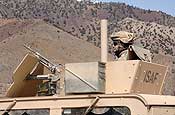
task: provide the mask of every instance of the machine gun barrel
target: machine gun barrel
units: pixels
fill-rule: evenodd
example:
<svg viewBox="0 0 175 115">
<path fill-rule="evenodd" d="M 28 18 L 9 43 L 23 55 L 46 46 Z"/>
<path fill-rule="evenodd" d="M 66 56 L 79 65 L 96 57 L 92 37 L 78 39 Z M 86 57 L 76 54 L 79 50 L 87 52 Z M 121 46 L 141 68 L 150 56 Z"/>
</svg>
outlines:
<svg viewBox="0 0 175 115">
<path fill-rule="evenodd" d="M 26 45 L 24 45 L 24 47 L 36 56 L 41 64 L 42 64 L 47 68 L 54 74 L 56 71 L 56 66 L 57 68 L 56 64 L 53 63 L 39 53 L 28 46 Z"/>
</svg>

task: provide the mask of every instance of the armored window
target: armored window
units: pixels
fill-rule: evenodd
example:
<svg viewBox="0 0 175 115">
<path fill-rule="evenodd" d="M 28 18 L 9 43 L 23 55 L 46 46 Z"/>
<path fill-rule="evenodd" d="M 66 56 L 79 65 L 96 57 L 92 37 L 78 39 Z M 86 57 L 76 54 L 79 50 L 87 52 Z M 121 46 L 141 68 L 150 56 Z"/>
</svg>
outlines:
<svg viewBox="0 0 175 115">
<path fill-rule="evenodd" d="M 124 107 L 103 107 L 101 108 L 95 108 L 88 112 L 86 115 L 131 115 L 131 113 L 129 109 L 130 108 Z M 62 115 L 84 115 L 84 112 L 85 114 L 87 108 L 75 108 L 71 109 L 63 109 L 63 111 Z"/>
<path fill-rule="evenodd" d="M 6 111 L 6 112 L 1 110 L 0 113 L 0 114 L 5 115 L 50 115 L 49 109 L 36 109 L 28 110 L 24 110 L 20 109 L 22 110 L 16 110 Z"/>
</svg>

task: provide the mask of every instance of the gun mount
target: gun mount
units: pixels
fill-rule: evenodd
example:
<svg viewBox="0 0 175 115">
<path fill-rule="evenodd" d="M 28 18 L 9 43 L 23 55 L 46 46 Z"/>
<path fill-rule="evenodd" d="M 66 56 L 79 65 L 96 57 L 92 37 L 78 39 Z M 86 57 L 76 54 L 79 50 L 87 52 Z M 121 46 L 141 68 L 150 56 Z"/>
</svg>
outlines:
<svg viewBox="0 0 175 115">
<path fill-rule="evenodd" d="M 138 57 L 133 52 L 129 52 L 129 56 L 133 60 L 121 61 L 107 61 L 107 44 L 107 40 L 102 40 L 103 44 L 101 46 L 103 50 L 101 51 L 102 55 L 101 61 L 97 62 L 81 63 L 55 64 L 28 46 L 24 46 L 32 53 L 27 54 L 14 72 L 13 76 L 14 82 L 9 89 L 6 96 L 11 99 L 0 100 L 0 110 L 7 112 L 24 111 L 30 110 L 29 113 L 36 111 L 41 113 L 44 111 L 45 115 L 88 115 L 92 115 L 96 114 L 103 115 L 157 115 L 162 114 L 171 115 L 175 113 L 175 96 L 165 96 L 161 95 L 162 87 L 164 83 L 167 67 L 162 65 L 157 64 L 140 60 L 134 60 L 134 57 Z M 107 27 L 106 21 L 102 21 L 102 38 L 107 39 L 106 31 Z M 48 74 L 44 74 L 44 68 L 48 69 L 51 72 Z M 45 89 L 49 89 L 44 94 L 46 94 L 45 96 L 41 96 Z M 42 90 L 37 90 L 44 87 L 48 87 Z"/>
</svg>

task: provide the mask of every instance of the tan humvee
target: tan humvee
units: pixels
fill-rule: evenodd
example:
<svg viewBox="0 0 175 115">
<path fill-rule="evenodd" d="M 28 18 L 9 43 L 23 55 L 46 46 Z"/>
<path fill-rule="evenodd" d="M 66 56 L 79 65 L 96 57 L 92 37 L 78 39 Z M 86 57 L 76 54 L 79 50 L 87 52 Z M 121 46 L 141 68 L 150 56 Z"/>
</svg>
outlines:
<svg viewBox="0 0 175 115">
<path fill-rule="evenodd" d="M 29 115 L 27 114 L 36 115 L 98 115 L 167 115 L 175 115 L 175 96 L 169 96 L 161 95 L 162 87 L 164 83 L 167 67 L 162 65 L 157 64 L 138 60 L 117 61 L 107 62 L 107 39 L 102 39 L 102 45 L 101 49 L 102 57 L 100 62 L 78 63 L 71 63 L 63 65 L 56 65 L 52 63 L 44 57 L 39 54 L 28 47 L 26 47 L 34 53 L 27 54 L 14 72 L 13 76 L 14 82 L 8 90 L 7 95 L 6 93 L 7 98 L 0 99 L 0 113 L 6 115 L 10 114 L 15 115 Z M 106 20 L 102 20 L 102 30 L 101 38 L 107 38 L 107 24 Z M 45 75 L 44 68 L 50 69 L 50 74 Z M 45 84 L 45 88 L 42 87 L 41 84 Z"/>
</svg>

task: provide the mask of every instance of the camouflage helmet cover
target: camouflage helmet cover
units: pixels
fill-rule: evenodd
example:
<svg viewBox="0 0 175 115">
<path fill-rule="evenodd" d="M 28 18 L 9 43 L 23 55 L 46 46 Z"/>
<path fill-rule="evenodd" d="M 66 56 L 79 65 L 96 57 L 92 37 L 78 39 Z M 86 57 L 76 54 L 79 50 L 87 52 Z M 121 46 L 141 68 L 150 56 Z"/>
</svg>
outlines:
<svg viewBox="0 0 175 115">
<path fill-rule="evenodd" d="M 124 43 L 128 43 L 133 40 L 134 40 L 134 35 L 135 34 L 124 31 L 118 31 L 120 32 L 116 32 L 112 33 L 111 38 L 113 41 L 118 40 L 119 40 Z"/>
</svg>

